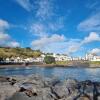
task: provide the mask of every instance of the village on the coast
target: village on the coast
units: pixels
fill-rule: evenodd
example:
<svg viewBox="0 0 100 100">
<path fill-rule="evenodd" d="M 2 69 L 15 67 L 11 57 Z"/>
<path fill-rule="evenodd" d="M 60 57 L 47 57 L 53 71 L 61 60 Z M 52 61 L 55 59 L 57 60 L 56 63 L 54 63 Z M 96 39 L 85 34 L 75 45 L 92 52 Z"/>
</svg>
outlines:
<svg viewBox="0 0 100 100">
<path fill-rule="evenodd" d="M 8 63 L 12 62 L 15 63 L 13 62 L 18 63 L 24 63 L 25 61 L 25 63 L 29 62 L 27 63 L 38 62 L 43 63 L 44 61 L 45 56 L 50 56 L 55 58 L 55 61 L 100 61 L 100 56 L 99 56 L 95 54 L 90 53 L 85 55 L 85 57 L 74 57 L 68 56 L 65 54 L 57 54 L 53 53 L 48 55 L 46 54 L 42 54 L 38 57 L 36 58 L 31 57 L 23 59 L 24 58 L 19 57 L 15 57 L 7 58 L 3 61 L 0 62 L 3 62 Z"/>
</svg>

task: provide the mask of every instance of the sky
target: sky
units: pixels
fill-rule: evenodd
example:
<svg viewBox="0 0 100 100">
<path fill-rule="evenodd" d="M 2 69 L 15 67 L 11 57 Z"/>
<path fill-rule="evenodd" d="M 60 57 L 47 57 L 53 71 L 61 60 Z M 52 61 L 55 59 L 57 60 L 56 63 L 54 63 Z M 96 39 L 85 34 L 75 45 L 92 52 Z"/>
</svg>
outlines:
<svg viewBox="0 0 100 100">
<path fill-rule="evenodd" d="M 100 54 L 100 4 L 100 0 L 0 0 L 0 46 L 19 47 L 30 47 L 34 50 L 39 49 L 43 52 L 56 53 L 60 53 L 67 54 L 73 56 L 84 56 L 87 52 L 89 53 L 93 53 Z"/>
</svg>

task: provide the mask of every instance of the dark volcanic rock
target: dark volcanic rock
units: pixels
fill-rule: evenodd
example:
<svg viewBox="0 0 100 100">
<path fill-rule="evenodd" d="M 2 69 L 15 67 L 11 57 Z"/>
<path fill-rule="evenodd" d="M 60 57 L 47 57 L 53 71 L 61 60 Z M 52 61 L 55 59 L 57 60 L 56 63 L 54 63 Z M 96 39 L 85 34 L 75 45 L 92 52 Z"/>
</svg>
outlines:
<svg viewBox="0 0 100 100">
<path fill-rule="evenodd" d="M 76 81 L 78 80 L 70 79 L 64 80 L 62 81 L 56 78 L 45 78 L 41 76 L 37 75 L 31 75 L 33 76 L 23 77 L 25 76 L 18 77 L 20 76 L 6 77 L 0 77 L 0 100 L 100 100 L 100 82 L 92 82 L 88 80 L 80 82 Z"/>
</svg>

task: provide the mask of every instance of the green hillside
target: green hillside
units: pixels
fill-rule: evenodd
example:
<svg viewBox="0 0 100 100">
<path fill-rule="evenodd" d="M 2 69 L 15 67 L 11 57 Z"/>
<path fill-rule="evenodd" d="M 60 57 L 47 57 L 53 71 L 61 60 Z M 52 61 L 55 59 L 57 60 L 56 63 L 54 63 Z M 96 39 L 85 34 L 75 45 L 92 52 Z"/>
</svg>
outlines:
<svg viewBox="0 0 100 100">
<path fill-rule="evenodd" d="M 3 58 L 4 59 L 8 57 L 10 58 L 13 57 L 20 57 L 24 58 L 31 57 L 39 57 L 41 55 L 41 51 L 39 50 L 33 50 L 30 48 L 29 47 L 25 48 L 15 47 L 17 48 L 4 47 L 0 47 L 0 58 L 2 59 Z"/>
</svg>

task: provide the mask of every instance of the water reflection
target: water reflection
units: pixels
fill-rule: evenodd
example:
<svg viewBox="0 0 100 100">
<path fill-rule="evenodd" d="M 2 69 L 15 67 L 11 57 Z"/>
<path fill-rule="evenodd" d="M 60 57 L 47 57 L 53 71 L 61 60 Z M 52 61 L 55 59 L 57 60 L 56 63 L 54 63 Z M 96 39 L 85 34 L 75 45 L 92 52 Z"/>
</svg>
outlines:
<svg viewBox="0 0 100 100">
<path fill-rule="evenodd" d="M 100 81 L 100 68 L 94 68 L 96 69 L 92 68 L 63 68 L 59 67 L 61 68 L 56 67 L 54 68 L 48 68 L 32 67 L 20 67 L 14 68 L 15 67 L 11 68 L 0 69 L 0 75 L 7 75 L 5 76 L 10 75 L 26 75 L 35 74 L 39 74 L 43 76 L 50 77 L 51 77 L 55 76 L 61 78 L 59 79 L 72 78 L 79 80 L 89 80 L 96 81 Z"/>
</svg>

